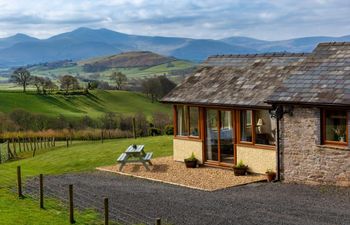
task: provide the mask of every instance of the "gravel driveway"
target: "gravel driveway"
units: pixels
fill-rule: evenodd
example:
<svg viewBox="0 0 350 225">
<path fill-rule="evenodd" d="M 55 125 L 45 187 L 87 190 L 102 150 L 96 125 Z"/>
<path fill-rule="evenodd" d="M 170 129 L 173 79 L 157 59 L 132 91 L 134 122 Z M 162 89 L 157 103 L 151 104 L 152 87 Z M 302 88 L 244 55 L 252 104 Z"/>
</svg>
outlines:
<svg viewBox="0 0 350 225">
<path fill-rule="evenodd" d="M 126 224 L 141 223 L 152 223 L 155 217 L 160 217 L 172 224 L 218 225 L 235 224 L 243 225 L 264 224 L 275 224 L 330 225 L 350 224 L 350 188 L 320 187 L 301 185 L 274 183 L 260 183 L 230 188 L 212 192 L 201 191 L 135 178 L 103 172 L 95 172 L 91 173 L 84 173 L 45 177 L 45 192 L 65 200 L 67 196 L 68 184 L 74 184 L 75 203 L 79 208 L 94 207 L 102 209 L 102 203 L 103 197 L 109 197 L 111 217 Z M 27 186 L 37 186 L 37 180 L 33 179 Z"/>
</svg>

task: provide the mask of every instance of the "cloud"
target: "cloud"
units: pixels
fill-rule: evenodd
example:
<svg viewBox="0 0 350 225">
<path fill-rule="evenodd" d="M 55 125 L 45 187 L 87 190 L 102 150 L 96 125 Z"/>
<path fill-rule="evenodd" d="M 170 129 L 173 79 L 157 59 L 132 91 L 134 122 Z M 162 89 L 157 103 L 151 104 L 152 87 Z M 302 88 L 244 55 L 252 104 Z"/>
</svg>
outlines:
<svg viewBox="0 0 350 225">
<path fill-rule="evenodd" d="M 288 0 L 270 1 L 252 0 L 248 1 L 242 0 L 223 0 L 219 2 L 210 0 L 197 1 L 193 0 L 170 0 L 166 1 L 162 0 L 106 0 L 102 1 L 88 0 L 78 0 L 74 1 L 62 0 L 52 0 L 48 1 L 40 0 L 33 1 L 25 0 L 16 0 L 10 1 L 0 0 L 0 36 L 7 36 L 20 32 L 43 38 L 62 32 L 67 31 L 83 26 L 94 28 L 102 27 L 133 34 L 175 36 L 199 38 L 221 38 L 236 35 L 247 36 L 271 40 L 290 38 L 294 37 L 322 35 L 335 36 L 350 34 L 350 19 L 348 15 L 350 11 L 350 2 L 341 0 L 312 0 L 300 1 Z"/>
</svg>

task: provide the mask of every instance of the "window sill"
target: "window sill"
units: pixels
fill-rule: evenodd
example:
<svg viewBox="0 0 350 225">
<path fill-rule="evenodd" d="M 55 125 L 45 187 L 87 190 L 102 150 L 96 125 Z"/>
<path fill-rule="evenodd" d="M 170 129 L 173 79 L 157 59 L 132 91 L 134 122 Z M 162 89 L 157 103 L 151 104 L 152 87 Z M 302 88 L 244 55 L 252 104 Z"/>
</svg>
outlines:
<svg viewBox="0 0 350 225">
<path fill-rule="evenodd" d="M 253 148 L 267 150 L 276 150 L 276 146 L 262 145 L 257 144 L 253 145 L 255 144 L 243 143 L 238 143 L 237 146 L 244 147 Z"/>
<path fill-rule="evenodd" d="M 198 137 L 186 136 L 174 136 L 174 139 L 182 140 L 195 141 L 202 142 L 202 139 Z"/>
<path fill-rule="evenodd" d="M 319 147 L 321 149 L 328 150 L 326 149 L 339 150 L 346 151 L 350 151 L 350 148 L 348 146 L 340 145 L 334 145 L 327 144 L 323 145 L 317 145 L 317 147 Z"/>
</svg>

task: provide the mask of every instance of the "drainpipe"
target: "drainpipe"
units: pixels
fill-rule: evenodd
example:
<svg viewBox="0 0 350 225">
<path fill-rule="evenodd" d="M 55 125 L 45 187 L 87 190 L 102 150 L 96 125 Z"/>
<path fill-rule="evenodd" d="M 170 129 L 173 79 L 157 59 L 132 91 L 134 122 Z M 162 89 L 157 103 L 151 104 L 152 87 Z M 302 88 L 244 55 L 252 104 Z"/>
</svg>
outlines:
<svg viewBox="0 0 350 225">
<path fill-rule="evenodd" d="M 276 159 L 277 157 L 276 173 L 276 181 L 280 181 L 280 118 L 277 117 L 276 119 L 277 125 L 277 139 L 276 143 L 277 147 L 277 153 L 276 151 L 277 156 Z"/>
</svg>

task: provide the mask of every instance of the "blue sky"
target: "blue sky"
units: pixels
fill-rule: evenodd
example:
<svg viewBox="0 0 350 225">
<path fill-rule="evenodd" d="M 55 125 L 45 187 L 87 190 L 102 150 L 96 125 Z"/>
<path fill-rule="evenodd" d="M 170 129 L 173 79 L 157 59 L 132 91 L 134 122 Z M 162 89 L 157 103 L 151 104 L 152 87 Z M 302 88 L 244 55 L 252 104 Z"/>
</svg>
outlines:
<svg viewBox="0 0 350 225">
<path fill-rule="evenodd" d="M 198 38 L 211 38 L 218 39 L 231 36 L 245 36 L 268 40 L 276 40 L 307 36 L 335 36 L 350 35 L 350 0 L 276 0 L 272 1 L 246 0 L 210 0 L 194 1 L 176 0 L 94 0 L 88 1 L 84 0 L 10 0 L 0 0 L 0 37 L 4 37 L 19 33 L 23 33 L 41 38 L 45 38 L 63 32 L 69 31 L 83 26 L 93 28 L 106 28 L 121 32 L 132 34 L 187 37 Z"/>
</svg>

